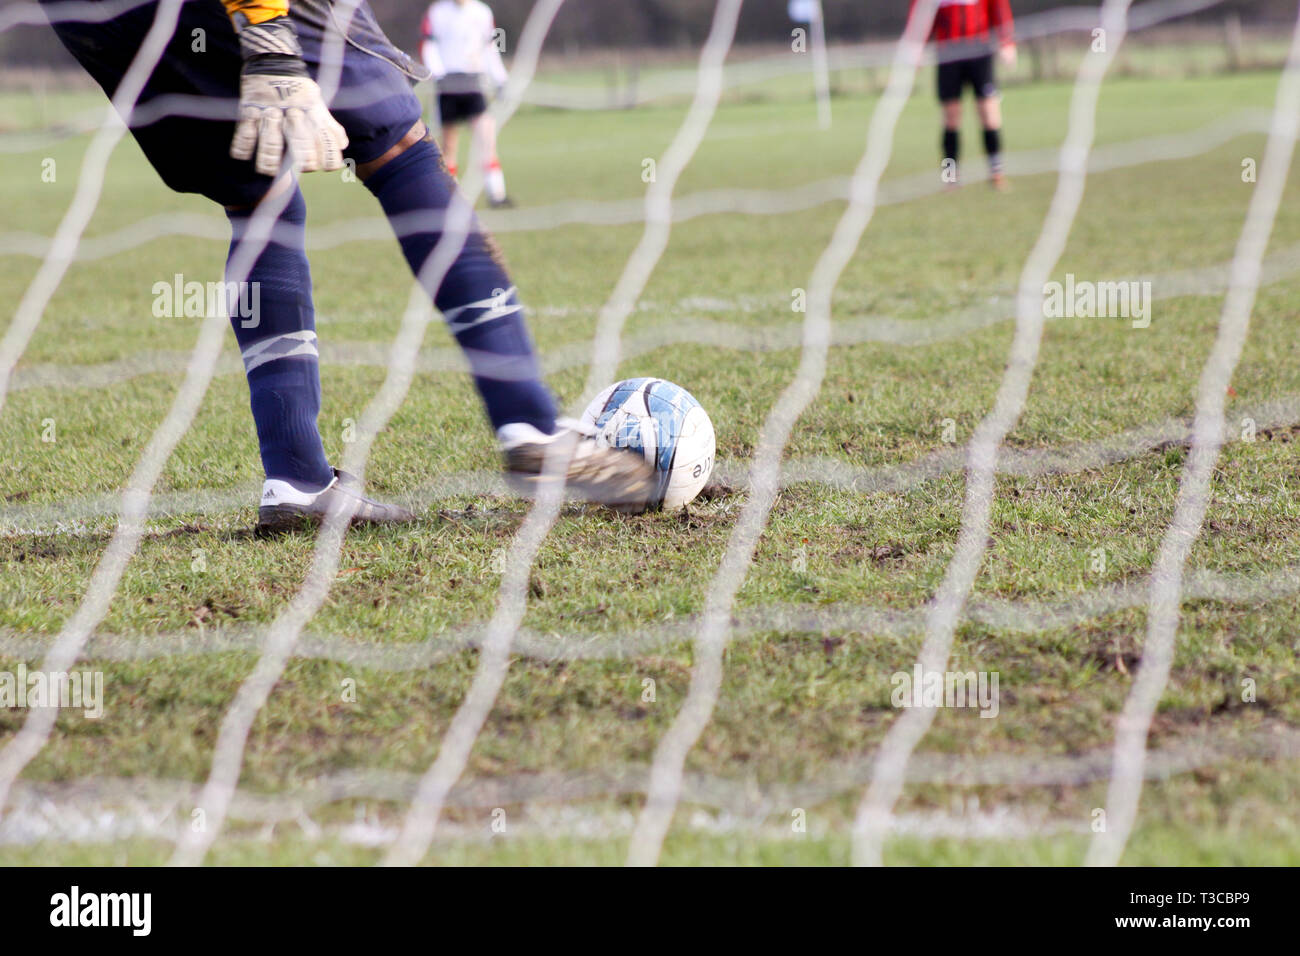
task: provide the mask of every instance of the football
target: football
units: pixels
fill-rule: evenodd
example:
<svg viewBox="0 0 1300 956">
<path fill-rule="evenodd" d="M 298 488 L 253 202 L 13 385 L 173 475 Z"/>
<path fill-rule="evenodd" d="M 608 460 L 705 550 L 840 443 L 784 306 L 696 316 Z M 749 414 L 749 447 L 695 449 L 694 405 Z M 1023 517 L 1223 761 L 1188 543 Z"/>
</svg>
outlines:
<svg viewBox="0 0 1300 956">
<path fill-rule="evenodd" d="M 636 378 L 618 382 L 604 389 L 587 408 L 581 420 L 604 444 L 638 451 L 655 470 L 659 481 L 648 505 L 650 509 L 680 509 L 694 499 L 707 483 L 713 467 L 715 454 L 715 432 L 710 418 L 698 401 L 681 386 L 658 378 Z"/>
</svg>

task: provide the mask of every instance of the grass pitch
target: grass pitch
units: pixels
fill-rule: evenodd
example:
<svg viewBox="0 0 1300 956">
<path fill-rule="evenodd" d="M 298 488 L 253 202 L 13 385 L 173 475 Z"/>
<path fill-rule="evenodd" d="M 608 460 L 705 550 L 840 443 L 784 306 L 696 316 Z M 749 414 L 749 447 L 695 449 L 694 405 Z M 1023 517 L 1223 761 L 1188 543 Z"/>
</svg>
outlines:
<svg viewBox="0 0 1300 956">
<path fill-rule="evenodd" d="M 1206 126 L 1271 108 L 1277 74 L 1111 81 L 1102 94 L 1097 145 L 1131 144 L 1137 162 L 1093 174 L 1057 278 L 1153 280 L 1150 328 L 1115 317 L 1050 321 L 1027 408 L 1004 453 L 1031 466 L 999 479 L 990 549 L 971 600 L 978 613 L 957 633 L 952 668 L 1000 673 L 999 716 L 943 709 L 916 756 L 886 860 L 898 863 L 1079 863 L 1104 793 L 1116 717 L 1141 660 L 1144 582 L 1172 512 L 1185 446 L 1175 437 L 1141 443 L 1133 436 L 1150 424 L 1186 426 L 1221 308 L 1222 281 L 1250 196 L 1242 160 L 1262 158 L 1264 136 L 1244 131 L 1207 147 Z M 1004 101 L 1015 191 L 997 196 L 978 183 L 881 207 L 835 293 L 837 331 L 825 384 L 786 449 L 795 479 L 782 490 L 742 592 L 718 712 L 688 761 L 687 795 L 664 850 L 673 863 L 841 863 L 875 747 L 893 719 L 891 675 L 911 669 L 920 642 L 917 612 L 941 579 L 958 531 L 963 482 L 958 467 L 889 486 L 881 470 L 954 456 L 991 403 L 1011 338 L 1014 287 L 1056 184 L 1021 155 L 1060 145 L 1070 85 L 1015 87 Z M 621 863 L 652 753 L 687 692 L 691 627 L 744 498 L 744 471 L 765 415 L 799 362 L 793 292 L 803 286 L 843 207 L 830 201 L 778 214 L 709 213 L 679 223 L 625 335 L 633 348 L 619 375 L 660 375 L 689 387 L 714 418 L 722 483 L 685 513 L 627 517 L 578 506 L 567 509 L 539 555 L 521 648 L 428 858 L 439 863 Z M 526 505 L 448 483 L 498 467 L 491 439 L 465 375 L 437 368 L 452 341 L 436 324 L 424 343 L 430 365 L 376 445 L 368 475 L 375 492 L 428 507 L 411 529 L 351 532 L 330 598 L 253 729 L 233 817 L 210 859 L 225 863 L 368 863 L 378 859 L 469 684 L 478 658 L 467 642 L 491 613 L 504 553 Z M 260 471 L 245 385 L 231 344 L 195 423 L 167 465 L 157 514 L 84 664 L 105 674 L 106 715 L 97 721 L 66 712 L 0 822 L 0 862 L 161 863 L 207 772 L 220 717 L 253 664 L 256 637 L 301 584 L 313 539 L 250 537 Z M 1293 171 L 1229 408 L 1238 439 L 1225 446 L 1205 527 L 1187 572 L 1204 586 L 1184 604 L 1176 662 L 1149 740 L 1152 767 L 1126 863 L 1300 863 L 1298 721 L 1300 345 L 1297 336 L 1300 172 Z M 154 282 L 219 278 L 224 241 L 170 235 L 72 266 L 27 352 L 0 422 L 0 671 L 32 665 L 76 606 L 113 526 L 113 499 L 173 397 L 197 321 L 152 316 Z M 500 144 L 518 213 L 491 215 L 561 399 L 576 402 L 596 316 L 640 233 L 640 223 L 513 228 L 544 206 L 641 199 L 643 159 L 660 156 L 684 114 L 683 106 L 590 114 L 523 109 Z M 331 174 L 305 183 L 323 369 L 322 433 L 332 458 L 382 379 L 382 360 L 407 298 L 409 276 L 368 192 Z M 776 93 L 727 99 L 677 189 L 680 197 L 735 188 L 781 193 L 852 172 L 875 99 L 837 98 L 833 129 L 819 132 L 799 79 Z M 0 159 L 4 232 L 51 235 L 73 193 L 87 137 L 76 136 Z M 129 142 L 117 150 L 88 238 L 107 236 L 146 216 L 197 215 L 220 237 L 225 219 L 202 199 L 169 194 Z M 927 74 L 903 117 L 886 182 L 937 173 L 938 118 Z M 51 123 L 99 101 L 63 93 L 39 105 L 13 94 L 0 101 L 0 123 L 11 130 Z M 0 293 L 16 303 L 40 260 L 12 253 L 0 257 Z M 857 488 L 815 480 L 831 465 L 860 470 Z M 1150 160 L 1164 136 L 1186 137 L 1183 158 Z M 340 228 L 362 219 L 376 238 L 336 243 Z M 967 169 L 982 171 L 977 128 L 965 130 Z M 19 728 L 24 712 L 0 709 L 0 738 Z M 1099 461 L 1084 452 L 1108 441 L 1127 452 Z M 960 334 L 918 334 L 975 315 Z M 1035 453 L 1065 449 L 1065 463 L 1045 468 Z M 41 182 L 43 158 L 56 161 L 56 182 Z"/>
</svg>

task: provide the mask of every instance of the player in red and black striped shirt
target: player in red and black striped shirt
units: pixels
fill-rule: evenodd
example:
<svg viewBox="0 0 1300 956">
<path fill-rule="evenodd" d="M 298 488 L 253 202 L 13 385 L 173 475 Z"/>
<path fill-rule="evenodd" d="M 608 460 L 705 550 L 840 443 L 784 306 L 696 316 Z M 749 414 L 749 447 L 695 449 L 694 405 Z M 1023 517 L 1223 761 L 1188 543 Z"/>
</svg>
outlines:
<svg viewBox="0 0 1300 956">
<path fill-rule="evenodd" d="M 937 85 L 943 112 L 944 181 L 956 184 L 962 107 L 961 99 L 966 85 L 972 86 L 984 135 L 984 144 L 989 163 L 991 184 L 999 190 L 1006 187 L 1001 154 L 1001 119 L 1000 99 L 994 75 L 993 48 L 997 48 L 1007 66 L 1015 64 L 1014 26 L 1009 0 L 938 0 L 934 24 L 930 38 L 936 45 L 939 58 Z M 917 1 L 911 0 L 913 13 Z"/>
</svg>

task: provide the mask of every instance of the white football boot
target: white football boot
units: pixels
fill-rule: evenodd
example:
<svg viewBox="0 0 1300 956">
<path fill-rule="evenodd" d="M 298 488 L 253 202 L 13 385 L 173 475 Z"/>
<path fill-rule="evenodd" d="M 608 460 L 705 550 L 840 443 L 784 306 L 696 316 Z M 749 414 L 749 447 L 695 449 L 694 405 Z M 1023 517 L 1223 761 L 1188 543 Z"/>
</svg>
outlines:
<svg viewBox="0 0 1300 956">
<path fill-rule="evenodd" d="M 545 479 L 543 473 L 547 457 L 553 449 L 563 467 L 566 490 L 585 500 L 610 506 L 620 511 L 636 513 L 644 510 L 655 487 L 654 469 L 635 451 L 606 446 L 579 423 L 570 419 L 559 419 L 555 433 L 547 436 L 531 425 L 523 423 L 507 424 L 497 431 L 505 463 L 507 480 L 516 491 L 527 496 L 535 495 Z"/>
<path fill-rule="evenodd" d="M 349 524 L 384 524 L 410 522 L 417 517 L 411 512 L 398 506 L 375 501 L 363 495 L 356 477 L 335 468 L 333 481 L 322 490 L 314 492 L 302 491 L 291 483 L 280 479 L 267 479 L 264 483 L 255 534 L 262 536 L 317 527 L 328 515 L 354 507 Z"/>
</svg>

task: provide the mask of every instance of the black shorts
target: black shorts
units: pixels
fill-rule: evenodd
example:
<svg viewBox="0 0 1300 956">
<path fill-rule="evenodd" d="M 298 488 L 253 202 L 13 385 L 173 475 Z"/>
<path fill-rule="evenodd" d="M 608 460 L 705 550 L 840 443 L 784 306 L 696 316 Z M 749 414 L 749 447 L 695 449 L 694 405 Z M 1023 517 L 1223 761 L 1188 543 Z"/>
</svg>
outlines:
<svg viewBox="0 0 1300 956">
<path fill-rule="evenodd" d="M 442 125 L 453 125 L 471 120 L 483 114 L 487 109 L 487 101 L 480 89 L 458 90 L 453 83 L 449 90 L 445 79 L 439 81 L 440 91 L 438 95 L 438 108 Z"/>
<path fill-rule="evenodd" d="M 144 84 L 130 130 L 150 162 L 172 190 L 202 194 L 225 206 L 246 206 L 258 202 L 273 180 L 255 172 L 252 160 L 231 159 L 229 151 L 238 111 L 242 57 L 231 21 L 219 2 L 185 2 L 180 10 L 178 24 L 158 64 Z M 344 128 L 350 142 L 343 155 L 361 164 L 379 157 L 400 140 L 421 117 L 421 107 L 410 85 L 421 69 L 387 40 L 364 1 L 356 9 L 343 55 L 339 86 L 330 104 L 331 112 Z M 158 0 L 149 0 L 102 21 L 58 20 L 53 29 L 70 52 L 111 97 L 117 89 L 158 12 Z M 315 76 L 321 68 L 323 43 L 332 23 L 331 0 L 295 0 L 289 7 L 309 71 Z M 198 55 L 192 48 L 196 36 L 204 36 L 206 51 Z"/>
<path fill-rule="evenodd" d="M 992 52 L 975 57 L 942 62 L 938 65 L 937 78 L 938 99 L 942 102 L 961 100 L 965 86 L 969 84 L 977 98 L 984 99 L 996 96 L 998 92 L 994 72 L 994 57 Z"/>
</svg>

